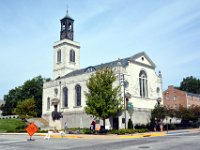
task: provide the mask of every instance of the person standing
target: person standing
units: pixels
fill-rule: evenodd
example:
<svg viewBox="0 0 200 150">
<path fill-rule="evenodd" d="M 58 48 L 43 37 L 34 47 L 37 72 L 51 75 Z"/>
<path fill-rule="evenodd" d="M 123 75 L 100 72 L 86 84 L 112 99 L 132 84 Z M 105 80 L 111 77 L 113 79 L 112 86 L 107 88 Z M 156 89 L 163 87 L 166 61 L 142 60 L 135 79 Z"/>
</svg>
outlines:
<svg viewBox="0 0 200 150">
<path fill-rule="evenodd" d="M 96 123 L 94 119 L 91 124 L 91 127 L 90 128 L 93 133 L 95 132 L 95 127 Z"/>
</svg>

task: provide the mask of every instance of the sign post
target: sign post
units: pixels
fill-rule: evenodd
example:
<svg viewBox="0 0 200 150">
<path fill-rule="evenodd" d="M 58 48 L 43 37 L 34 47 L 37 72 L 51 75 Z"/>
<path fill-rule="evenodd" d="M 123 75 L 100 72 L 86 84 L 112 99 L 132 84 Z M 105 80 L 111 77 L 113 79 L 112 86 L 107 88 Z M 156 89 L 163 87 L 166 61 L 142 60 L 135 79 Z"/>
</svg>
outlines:
<svg viewBox="0 0 200 150">
<path fill-rule="evenodd" d="M 132 103 L 133 102 L 128 102 L 128 112 L 129 112 L 131 119 L 133 114 L 134 108 L 134 107 Z"/>
<path fill-rule="evenodd" d="M 30 123 L 27 127 L 26 130 L 30 137 L 31 138 L 27 140 L 29 141 L 33 141 L 33 139 L 31 139 L 32 135 L 36 132 L 37 132 L 38 128 L 37 127 L 34 123 Z"/>
<path fill-rule="evenodd" d="M 132 102 L 128 102 L 128 109 L 133 109 L 133 106 Z"/>
</svg>

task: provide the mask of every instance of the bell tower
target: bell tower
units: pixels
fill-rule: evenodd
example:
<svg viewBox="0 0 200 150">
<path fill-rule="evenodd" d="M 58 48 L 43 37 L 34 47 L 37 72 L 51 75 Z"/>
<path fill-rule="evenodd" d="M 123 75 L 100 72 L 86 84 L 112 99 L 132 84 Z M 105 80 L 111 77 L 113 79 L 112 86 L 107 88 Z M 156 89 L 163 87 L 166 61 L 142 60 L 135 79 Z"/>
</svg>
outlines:
<svg viewBox="0 0 200 150">
<path fill-rule="evenodd" d="M 73 33 L 74 35 L 73 28 L 73 24 L 74 20 L 68 15 L 68 9 L 67 12 L 65 16 L 65 17 L 60 20 L 61 24 L 60 39 L 61 40 L 67 38 L 65 39 L 73 40 Z"/>
<path fill-rule="evenodd" d="M 65 16 L 65 17 L 60 20 L 61 26 L 60 36 L 60 40 L 54 43 L 54 47 L 53 45 L 54 51 L 54 56 L 53 73 L 53 77 L 54 79 L 65 76 L 67 74 L 75 70 L 81 69 L 80 68 L 80 45 L 79 43 L 74 41 L 74 25 L 73 27 L 74 20 L 68 14 L 68 10 Z"/>
</svg>

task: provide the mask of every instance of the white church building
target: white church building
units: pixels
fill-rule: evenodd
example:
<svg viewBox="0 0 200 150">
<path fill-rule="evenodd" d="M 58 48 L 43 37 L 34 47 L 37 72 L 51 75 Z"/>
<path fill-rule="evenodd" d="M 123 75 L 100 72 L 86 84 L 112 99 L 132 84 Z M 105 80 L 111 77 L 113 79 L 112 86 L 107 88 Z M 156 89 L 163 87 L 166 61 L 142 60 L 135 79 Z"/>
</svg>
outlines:
<svg viewBox="0 0 200 150">
<path fill-rule="evenodd" d="M 42 117 L 48 121 L 51 128 L 64 129 L 65 122 L 67 122 L 69 128 L 74 127 L 89 127 L 93 119 L 93 115 L 88 115 L 84 112 L 84 108 L 86 105 L 86 98 L 83 92 L 87 91 L 86 83 L 91 75 L 98 69 L 105 67 L 111 67 L 119 78 L 124 77 L 120 80 L 117 80 L 115 84 L 118 85 L 122 83 L 122 95 L 124 99 L 124 106 L 131 103 L 133 104 L 133 108 L 129 111 L 125 111 L 119 114 L 106 120 L 106 125 L 113 129 L 117 129 L 126 128 L 128 123 L 128 119 L 131 118 L 134 124 L 145 124 L 150 122 L 150 115 L 151 109 L 153 109 L 155 105 L 162 97 L 162 78 L 161 74 L 155 71 L 156 66 L 144 51 L 129 57 L 112 61 L 98 65 L 80 69 L 80 44 L 74 40 L 74 21 L 67 13 L 64 18 L 60 20 L 61 23 L 60 40 L 54 43 L 53 50 L 54 48 L 53 80 L 47 81 L 43 84 L 42 116 Z"/>
</svg>

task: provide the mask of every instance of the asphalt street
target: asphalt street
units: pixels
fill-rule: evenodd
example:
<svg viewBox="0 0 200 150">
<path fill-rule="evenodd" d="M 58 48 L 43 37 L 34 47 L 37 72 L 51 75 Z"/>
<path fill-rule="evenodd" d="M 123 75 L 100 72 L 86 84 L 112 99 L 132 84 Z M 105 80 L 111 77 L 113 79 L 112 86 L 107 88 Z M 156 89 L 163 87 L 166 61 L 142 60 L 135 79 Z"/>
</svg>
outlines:
<svg viewBox="0 0 200 150">
<path fill-rule="evenodd" d="M 200 137 L 200 133 L 199 131 L 197 132 L 189 133 L 175 134 L 177 133 L 172 134 L 168 134 L 167 136 L 156 137 L 134 138 L 115 138 L 105 139 L 97 138 L 91 139 L 69 138 L 52 138 L 49 140 L 44 140 L 42 136 L 33 136 L 34 141 L 28 141 L 26 140 L 30 138 L 26 135 L 0 135 L 0 149 L 5 150 L 46 150 L 46 149 L 51 150 L 79 150 L 77 149 L 86 150 L 141 150 L 143 149 L 154 150 L 200 150 L 200 143 L 199 141 Z"/>
</svg>

